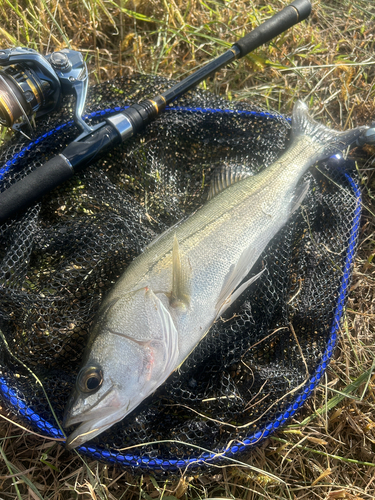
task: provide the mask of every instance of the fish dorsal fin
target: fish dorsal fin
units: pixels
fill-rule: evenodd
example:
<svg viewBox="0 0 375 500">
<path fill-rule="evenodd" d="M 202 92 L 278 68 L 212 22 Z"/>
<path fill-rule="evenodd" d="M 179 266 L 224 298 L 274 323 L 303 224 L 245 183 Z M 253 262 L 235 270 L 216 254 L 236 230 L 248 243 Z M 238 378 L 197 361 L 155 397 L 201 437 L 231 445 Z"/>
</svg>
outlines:
<svg viewBox="0 0 375 500">
<path fill-rule="evenodd" d="M 172 253 L 172 290 L 170 296 L 170 307 L 186 309 L 190 304 L 190 298 L 191 268 L 188 259 L 184 258 L 180 250 L 178 240 L 175 233 L 174 237 Z"/>
<path fill-rule="evenodd" d="M 208 201 L 228 187 L 233 184 L 253 174 L 240 165 L 221 165 L 216 167 L 212 174 L 210 187 L 208 195 L 207 200 Z"/>
</svg>

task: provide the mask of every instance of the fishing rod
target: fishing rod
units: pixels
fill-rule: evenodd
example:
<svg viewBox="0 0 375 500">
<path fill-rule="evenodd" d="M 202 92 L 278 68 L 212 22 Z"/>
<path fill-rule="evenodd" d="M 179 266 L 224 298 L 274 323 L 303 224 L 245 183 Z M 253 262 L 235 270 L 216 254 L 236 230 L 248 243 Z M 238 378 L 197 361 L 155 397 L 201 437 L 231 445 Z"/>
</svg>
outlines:
<svg viewBox="0 0 375 500">
<path fill-rule="evenodd" d="M 28 102 L 30 110 L 38 109 L 37 116 L 55 108 L 56 101 L 64 94 L 74 94 L 76 98 L 76 106 L 74 118 L 82 133 L 60 153 L 10 186 L 0 194 L 0 223 L 24 209 L 84 168 L 101 157 L 111 149 L 137 134 L 159 115 L 168 105 L 227 64 L 244 56 L 308 17 L 311 12 L 311 0 L 296 0 L 239 40 L 226 52 L 163 93 L 133 105 L 121 112 L 107 118 L 92 128 L 81 119 L 87 91 L 87 70 L 80 53 L 66 49 L 44 57 L 30 49 L 20 48 L 0 51 L 0 65 L 23 62 L 32 58 L 31 74 L 25 69 L 22 75 L 14 71 L 0 77 L 0 91 L 3 84 L 11 94 L 12 100 L 0 99 L 0 122 L 16 129 L 14 117 L 24 116 L 24 123 L 29 121 L 25 109 Z M 43 87 L 54 88 L 55 94 L 46 99 L 45 109 L 37 107 L 44 96 Z M 41 90 L 39 95 L 35 89 L 39 86 Z M 35 103 L 29 98 L 35 96 Z M 34 75 L 39 71 L 38 80 Z M 61 88 L 61 93 L 55 90 Z"/>
</svg>

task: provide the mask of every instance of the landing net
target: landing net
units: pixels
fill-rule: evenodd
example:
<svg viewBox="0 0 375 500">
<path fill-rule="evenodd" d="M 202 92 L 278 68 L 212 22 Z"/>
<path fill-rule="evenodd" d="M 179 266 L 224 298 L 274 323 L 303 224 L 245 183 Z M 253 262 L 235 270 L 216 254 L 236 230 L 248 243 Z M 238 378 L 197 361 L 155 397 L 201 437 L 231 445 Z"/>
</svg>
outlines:
<svg viewBox="0 0 375 500">
<path fill-rule="evenodd" d="M 198 89 L 177 101 L 141 134 L 114 150 L 84 172 L 58 188 L 22 214 L 0 226 L 0 394 L 4 404 L 27 425 L 46 436 L 63 437 L 49 405 L 61 422 L 66 402 L 73 387 L 93 319 L 103 296 L 133 259 L 160 233 L 204 204 L 215 167 L 241 165 L 255 173 L 271 164 L 287 146 L 290 124 L 286 118 L 245 103 L 228 102 Z M 172 471 L 221 463 L 251 449 L 284 424 L 303 405 L 321 379 L 334 350 L 353 265 L 360 217 L 360 193 L 354 177 L 352 162 L 332 158 L 306 173 L 311 188 L 302 206 L 266 249 L 252 273 L 265 267 L 265 272 L 210 331 L 176 374 L 126 418 L 78 450 L 98 459 L 125 465 L 135 470 Z M 38 125 L 37 138 L 30 142 L 18 137 L 1 150 L 0 192 L 59 152 L 78 135 L 67 102 L 63 111 Z M 140 76 L 132 79 L 117 79 L 92 88 L 86 108 L 91 123 L 95 123 L 137 101 L 170 88 L 171 82 L 158 78 Z"/>
</svg>

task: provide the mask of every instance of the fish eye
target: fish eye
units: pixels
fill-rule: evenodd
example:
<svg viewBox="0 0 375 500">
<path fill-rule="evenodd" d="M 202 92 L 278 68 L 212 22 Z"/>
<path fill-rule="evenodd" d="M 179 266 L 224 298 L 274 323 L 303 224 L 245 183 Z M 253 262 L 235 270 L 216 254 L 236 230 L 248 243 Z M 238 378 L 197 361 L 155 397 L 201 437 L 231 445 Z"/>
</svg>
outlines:
<svg viewBox="0 0 375 500">
<path fill-rule="evenodd" d="M 102 370 L 98 367 L 84 367 L 79 373 L 77 379 L 77 385 L 80 391 L 86 393 L 92 393 L 96 391 L 102 384 L 103 380 L 103 374 Z"/>
</svg>

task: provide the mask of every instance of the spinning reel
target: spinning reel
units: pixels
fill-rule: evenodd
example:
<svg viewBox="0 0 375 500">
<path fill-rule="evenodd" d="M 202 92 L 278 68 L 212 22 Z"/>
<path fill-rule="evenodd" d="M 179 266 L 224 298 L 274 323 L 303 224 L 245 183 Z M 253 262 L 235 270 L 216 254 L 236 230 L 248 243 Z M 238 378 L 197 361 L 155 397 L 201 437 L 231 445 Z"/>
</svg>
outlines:
<svg viewBox="0 0 375 500">
<path fill-rule="evenodd" d="M 35 50 L 23 47 L 17 47 L 10 49 L 0 50 L 0 66 L 4 67 L 0 72 L 0 123 L 5 126 L 20 131 L 25 125 L 31 131 L 34 117 L 38 118 L 55 110 L 60 106 L 62 95 L 74 95 L 76 99 L 74 114 L 74 121 L 82 132 L 90 133 L 92 129 L 83 121 L 82 116 L 86 98 L 88 85 L 88 74 L 86 64 L 81 53 L 67 48 L 52 53 L 44 57 Z"/>
</svg>

